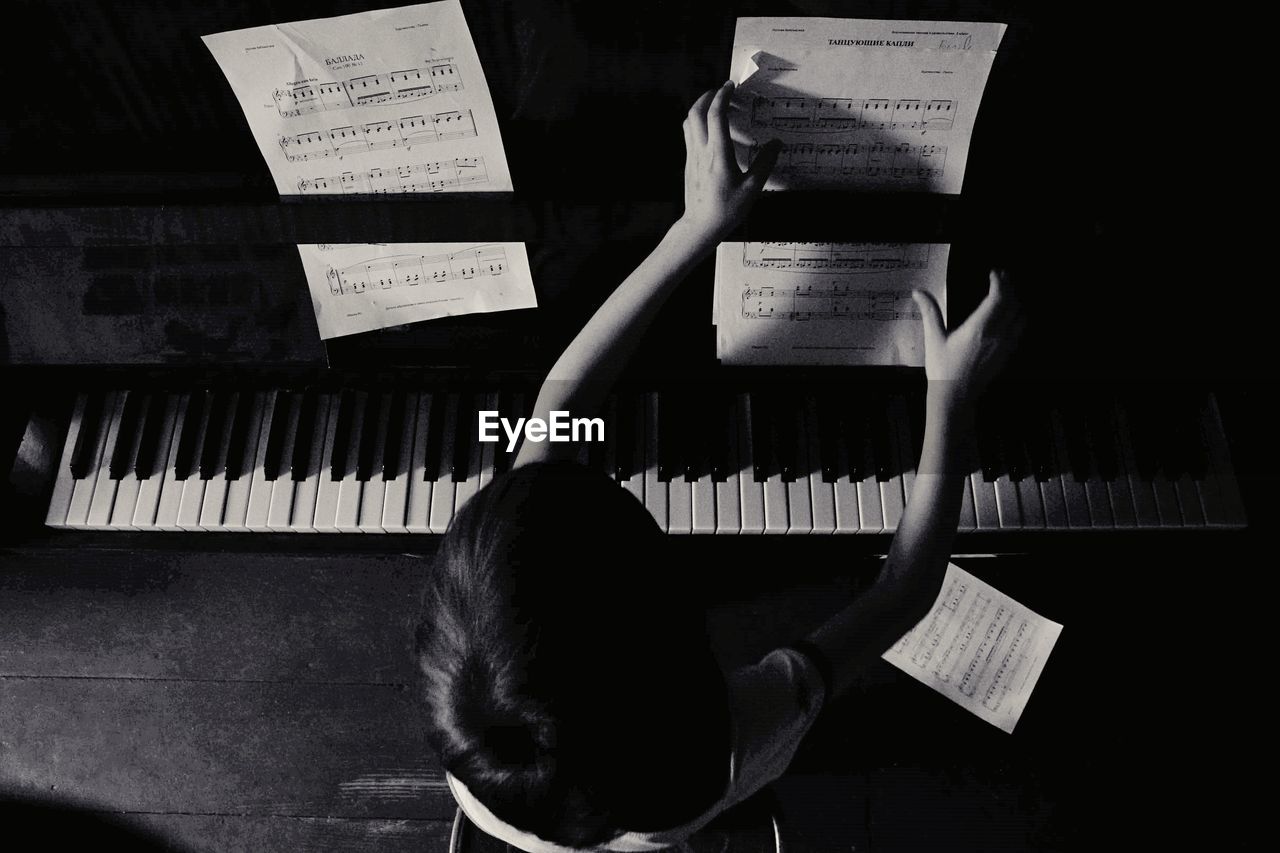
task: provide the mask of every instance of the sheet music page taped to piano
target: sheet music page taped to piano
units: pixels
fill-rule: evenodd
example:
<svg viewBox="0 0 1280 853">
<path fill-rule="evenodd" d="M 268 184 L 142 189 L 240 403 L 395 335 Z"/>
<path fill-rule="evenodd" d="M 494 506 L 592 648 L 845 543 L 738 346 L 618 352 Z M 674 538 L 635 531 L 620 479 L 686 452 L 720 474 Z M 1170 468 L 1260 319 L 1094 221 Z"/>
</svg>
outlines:
<svg viewBox="0 0 1280 853">
<path fill-rule="evenodd" d="M 306 244 L 298 246 L 306 276 L 321 338 L 326 339 L 439 317 L 536 307 L 536 298 L 524 243 L 398 243 L 394 244 Z"/>
<path fill-rule="evenodd" d="M 730 75 L 738 85 L 730 120 L 739 162 L 744 168 L 759 146 L 777 137 L 784 145 L 766 189 L 854 189 L 956 193 L 961 192 L 971 134 L 986 81 L 1005 30 L 1004 24 L 793 17 L 750 17 L 737 20 Z"/>
<path fill-rule="evenodd" d="M 955 565 L 949 563 L 940 595 L 929 615 L 882 656 L 884 660 L 1007 733 L 1013 731 L 1062 629 L 1060 624 L 1047 620 Z"/>
<path fill-rule="evenodd" d="M 879 243 L 735 242 L 720 244 L 717 251 L 713 307 L 718 359 L 730 365 L 895 365 L 918 366 L 924 365 L 923 333 L 919 312 L 910 295 L 914 288 L 932 293 L 946 313 L 946 280 L 949 244 Z"/>
<path fill-rule="evenodd" d="M 512 182 L 489 89 L 458 0 L 447 1 L 206 35 L 202 38 L 227 76 L 281 195 L 411 193 L 512 190 Z"/>
</svg>

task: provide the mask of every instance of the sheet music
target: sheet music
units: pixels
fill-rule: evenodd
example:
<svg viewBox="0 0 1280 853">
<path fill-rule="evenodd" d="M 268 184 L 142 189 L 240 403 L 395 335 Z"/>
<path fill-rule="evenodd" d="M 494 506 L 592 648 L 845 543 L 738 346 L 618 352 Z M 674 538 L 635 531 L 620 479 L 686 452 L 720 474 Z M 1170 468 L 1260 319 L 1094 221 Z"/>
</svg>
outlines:
<svg viewBox="0 0 1280 853">
<path fill-rule="evenodd" d="M 910 292 L 918 288 L 934 295 L 945 314 L 948 244 L 866 243 L 741 242 L 720 244 L 717 251 L 713 311 L 717 334 L 717 354 L 722 363 L 738 365 L 924 365 L 922 324 Z"/>
<path fill-rule="evenodd" d="M 433 3 L 219 33 L 202 37 L 230 83 L 281 194 L 406 193 L 512 190 L 511 178 L 490 93 L 458 0 Z"/>
<path fill-rule="evenodd" d="M 439 317 L 536 307 L 536 298 L 524 243 L 400 243 L 396 244 L 320 244 L 298 245 L 321 337 L 325 339 Z"/>
<path fill-rule="evenodd" d="M 795 17 L 738 18 L 731 63 L 731 77 L 738 85 L 730 120 L 739 162 L 745 168 L 758 146 L 778 137 L 784 144 L 767 189 L 850 189 L 959 193 L 962 187 L 971 134 L 985 85 L 1006 25 L 1000 24 Z"/>
<path fill-rule="evenodd" d="M 929 615 L 883 655 L 883 659 L 1005 732 L 1013 731 L 1062 629 L 1060 624 L 1047 620 L 955 565 L 949 563 L 941 593 Z"/>
</svg>

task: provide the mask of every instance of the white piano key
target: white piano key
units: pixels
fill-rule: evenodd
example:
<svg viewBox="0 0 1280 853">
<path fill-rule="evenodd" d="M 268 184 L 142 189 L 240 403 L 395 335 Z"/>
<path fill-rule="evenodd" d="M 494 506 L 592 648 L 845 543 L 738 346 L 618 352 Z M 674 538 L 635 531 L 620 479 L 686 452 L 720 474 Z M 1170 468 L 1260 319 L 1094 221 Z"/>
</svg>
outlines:
<svg viewBox="0 0 1280 853">
<path fill-rule="evenodd" d="M 693 518 L 692 483 L 684 479 L 683 473 L 677 472 L 667 484 L 668 498 L 668 533 L 675 534 L 687 534 L 692 532 Z"/>
<path fill-rule="evenodd" d="M 753 457 L 751 403 L 749 394 L 741 393 L 736 396 L 735 413 L 736 417 L 739 454 L 738 485 L 742 533 L 763 533 L 765 529 L 765 504 L 763 484 L 755 481 L 753 474 Z"/>
<path fill-rule="evenodd" d="M 169 394 L 166 398 L 162 424 L 157 440 L 150 476 L 140 482 L 137 500 L 131 522 L 132 527 L 145 530 L 158 529 L 156 525 L 168 462 L 176 440 L 175 436 L 179 422 L 179 413 L 184 405 L 179 395 Z"/>
<path fill-rule="evenodd" d="M 199 517 L 204 500 L 207 482 L 200 478 L 198 468 L 205 444 L 209 436 L 213 392 L 195 392 L 204 396 L 200 414 L 200 422 L 193 447 L 192 471 L 186 479 L 179 481 L 181 485 L 181 494 L 176 524 L 181 530 L 192 531 L 200 530 Z"/>
<path fill-rule="evenodd" d="M 263 423 L 267 396 L 266 392 L 241 392 L 239 402 L 250 406 L 245 435 L 240 459 L 234 461 L 240 475 L 235 479 L 227 481 L 225 502 L 220 523 L 210 520 L 217 530 L 242 531 L 246 529 L 249 501 L 253 483 L 253 475 Z"/>
<path fill-rule="evenodd" d="M 658 452 L 659 448 L 658 421 L 658 397 L 656 393 L 650 392 L 644 396 L 643 408 L 644 412 L 643 452 L 644 464 L 644 496 L 646 508 L 653 517 L 659 528 L 665 532 L 669 530 L 668 484 L 658 479 Z"/>
<path fill-rule="evenodd" d="M 144 394 L 139 409 L 139 416 L 132 436 L 127 436 L 129 465 L 117 485 L 116 497 L 107 526 L 114 530 L 133 529 L 132 519 L 136 508 L 141 485 L 136 472 L 136 461 L 146 423 L 146 417 L 151 405 L 152 394 Z"/>
<path fill-rule="evenodd" d="M 1197 528 L 1206 526 L 1206 521 L 1200 499 L 1199 491 L 1193 478 L 1188 474 L 1184 473 L 1173 483 L 1182 517 L 1183 526 Z"/>
<path fill-rule="evenodd" d="M 287 402 L 287 408 L 282 413 L 278 408 L 277 415 L 286 414 L 287 422 L 282 439 L 280 453 L 280 473 L 271 484 L 271 494 L 268 509 L 267 526 L 271 531 L 281 532 L 290 531 L 296 490 L 296 484 L 291 475 L 291 463 L 298 435 L 303 399 L 303 394 L 299 392 L 291 392 L 284 398 L 278 399 L 277 406 Z"/>
<path fill-rule="evenodd" d="M 1028 474 L 1015 483 L 1018 495 L 1018 501 L 1021 513 L 1021 529 L 1036 530 L 1045 528 L 1046 524 L 1042 495 L 1039 485 L 1032 475 Z"/>
<path fill-rule="evenodd" d="M 1044 511 L 1044 524 L 1047 529 L 1065 529 L 1069 527 L 1070 523 L 1061 483 L 1057 476 L 1037 482 Z"/>
<path fill-rule="evenodd" d="M 436 470 L 436 479 L 432 484 L 429 523 L 430 532 L 440 534 L 445 533 L 454 513 L 456 486 L 452 479 L 452 460 L 456 438 L 459 400 L 459 393 L 450 391 L 446 396 L 442 416 L 442 438 L 440 446 L 440 456 Z"/>
<path fill-rule="evenodd" d="M 793 413 L 795 442 L 794 454 L 795 464 L 794 479 L 785 483 L 787 498 L 787 533 L 793 535 L 811 534 L 813 527 L 813 515 L 812 500 L 808 472 L 808 453 L 804 441 L 806 434 L 803 414 L 799 408 Z"/>
<path fill-rule="evenodd" d="M 642 401 L 634 400 L 632 405 L 628 407 L 631 419 L 632 455 L 631 476 L 622 479 L 621 484 L 642 506 L 646 506 L 645 495 L 645 467 L 644 462 L 645 430 L 645 408 Z"/>
<path fill-rule="evenodd" d="M 46 525 L 56 527 L 66 527 L 66 520 L 75 481 L 71 473 L 71 463 L 73 458 L 75 445 L 83 421 L 88 400 L 88 394 L 81 393 L 76 396 L 60 458 L 56 469 L 52 494 L 46 516 Z"/>
<path fill-rule="evenodd" d="M 1112 410 L 1116 428 L 1119 457 L 1127 479 L 1134 508 L 1134 521 L 1137 526 L 1143 528 L 1155 528 L 1161 525 L 1155 494 L 1152 485 L 1141 477 L 1137 469 L 1137 459 L 1132 443 L 1132 434 L 1127 413 L 1123 406 L 1115 405 Z"/>
<path fill-rule="evenodd" d="M 302 479 L 295 482 L 294 503 L 290 520 L 290 529 L 296 532 L 315 532 L 315 516 L 321 479 L 325 475 L 324 450 L 329 424 L 329 417 L 332 404 L 333 394 L 317 394 L 314 421 L 310 424 L 299 423 L 299 429 L 311 431 L 306 471 Z"/>
<path fill-rule="evenodd" d="M 1055 471 L 1058 472 L 1055 478 L 1062 489 L 1069 527 L 1084 529 L 1092 526 L 1089 502 L 1085 486 L 1077 480 L 1071 470 L 1068 457 L 1065 433 L 1060 413 L 1055 409 L 1050 414 L 1051 428 L 1054 440 Z"/>
<path fill-rule="evenodd" d="M 198 525 L 203 530 L 214 531 L 223 529 L 223 521 L 228 486 L 227 467 L 235 416 L 244 396 L 239 392 L 233 392 L 228 395 L 226 408 L 220 430 L 219 446 L 217 450 L 218 462 L 205 485 L 204 498 L 199 514 Z M 243 405 L 250 405 L 249 400 L 244 398 Z"/>
<path fill-rule="evenodd" d="M 119 481 L 111 479 L 109 465 L 117 444 L 122 438 L 120 431 L 123 414 L 129 391 L 121 391 L 117 393 L 114 409 L 110 411 L 106 429 L 107 433 L 102 456 L 96 472 L 94 488 L 86 521 L 86 527 L 93 529 L 108 529 Z M 129 437 L 123 437 L 127 443 Z"/>
<path fill-rule="evenodd" d="M 969 532 L 977 529 L 977 519 L 974 495 L 973 485 L 969 476 L 963 477 L 961 505 L 957 528 L 958 532 Z"/>
<path fill-rule="evenodd" d="M 1106 483 L 1102 481 L 1095 467 L 1083 484 L 1088 504 L 1090 517 L 1090 526 L 1095 529 L 1109 529 L 1114 527 L 1110 495 Z"/>
<path fill-rule="evenodd" d="M 329 396 L 329 411 L 326 423 L 317 488 L 315 511 L 312 526 L 319 533 L 332 533 L 337 532 L 336 524 L 338 499 L 341 482 L 341 472 L 332 472 L 330 463 L 337 438 L 337 430 L 343 394 L 335 393 Z"/>
<path fill-rule="evenodd" d="M 1006 472 L 998 476 L 992 483 L 995 491 L 997 511 L 1000 527 L 1004 529 L 1020 529 L 1022 525 L 1022 516 L 1017 487 Z"/>
<path fill-rule="evenodd" d="M 810 493 L 809 498 L 812 509 L 812 532 L 826 534 L 835 532 L 837 524 L 834 487 L 833 483 L 824 481 L 820 452 L 817 441 L 820 433 L 816 398 L 808 397 L 804 412 L 804 429 L 800 434 L 802 446 L 807 450 L 807 468 Z"/>
<path fill-rule="evenodd" d="M 480 489 L 480 469 L 484 446 L 489 446 L 478 441 L 478 420 L 474 408 L 465 415 L 473 420 L 468 426 L 468 450 L 467 471 L 465 479 L 455 484 L 455 515 Z M 580 464 L 587 465 L 586 455 L 590 452 L 587 443 L 583 442 L 580 447 Z"/>
<path fill-rule="evenodd" d="M 264 532 L 269 531 L 268 520 L 273 483 L 266 479 L 266 452 L 274 417 L 287 417 L 284 392 L 268 391 L 263 394 L 262 415 L 252 470 L 248 475 L 251 479 L 245 518 L 245 528 L 251 531 Z"/>
<path fill-rule="evenodd" d="M 96 440 L 89 456 L 90 464 L 85 477 L 74 481 L 74 485 L 67 513 L 66 526 L 74 528 L 87 528 L 90 509 L 94 492 L 96 488 L 98 473 L 103 465 L 103 455 L 106 448 L 110 421 L 120 394 L 114 391 L 105 393 L 101 416 L 102 422 L 97 432 Z M 83 428 L 89 428 L 93 425 L 85 424 Z"/>
<path fill-rule="evenodd" d="M 716 523 L 715 532 L 722 535 L 739 534 L 742 528 L 740 485 L 743 467 L 739 437 L 740 429 L 736 399 L 721 399 L 720 404 L 725 417 L 720 420 L 725 429 L 725 458 L 728 466 L 723 479 L 714 483 L 714 490 Z"/>
<path fill-rule="evenodd" d="M 388 434 L 388 440 L 399 441 L 398 467 L 386 483 L 381 523 L 382 529 L 389 533 L 408 533 L 406 525 L 410 479 L 413 466 L 415 437 L 418 426 L 418 411 L 421 397 L 416 391 L 405 394 L 404 407 L 404 419 L 395 435 Z"/>
<path fill-rule="evenodd" d="M 418 396 L 415 422 L 414 439 L 409 471 L 407 505 L 404 524 L 409 533 L 426 533 L 430 531 L 429 525 L 432 489 L 432 483 L 426 479 L 426 458 L 430 419 L 441 414 L 434 410 L 433 395 L 424 391 Z"/>
<path fill-rule="evenodd" d="M 354 402 L 347 441 L 346 463 L 339 486 L 335 518 L 335 528 L 341 532 L 352 533 L 360 531 L 359 520 L 360 503 L 363 486 L 357 475 L 361 439 L 365 428 L 375 428 L 377 424 L 364 424 L 364 416 L 368 400 L 368 392 L 358 390 L 353 396 Z"/>
<path fill-rule="evenodd" d="M 915 447 L 910 423 L 908 401 L 904 395 L 894 395 L 891 409 L 892 419 L 897 428 L 898 455 L 901 464 L 904 507 L 909 503 L 912 489 L 914 483 L 918 461 L 915 454 Z"/>
<path fill-rule="evenodd" d="M 478 483 L 478 488 L 482 489 L 492 481 L 495 471 L 495 451 L 498 446 L 496 442 L 482 442 L 480 446 L 480 467 Z M 483 407 L 485 411 L 495 411 L 499 409 L 497 392 L 490 392 L 485 395 Z M 616 430 L 616 421 L 611 418 L 607 422 L 607 428 L 610 432 L 606 439 L 608 441 Z M 606 468 L 612 477 L 612 465 Z M 475 428 L 478 429 L 478 420 Z"/>
<path fill-rule="evenodd" d="M 177 524 L 177 517 L 181 499 L 182 482 L 177 480 L 177 459 L 182 433 L 185 427 L 186 416 L 192 395 L 186 393 L 179 395 L 177 408 L 159 493 L 159 498 L 154 517 L 153 529 L 173 531 L 180 530 Z"/>
<path fill-rule="evenodd" d="M 383 533 L 382 521 L 385 503 L 387 481 L 383 479 L 383 460 L 386 449 L 386 442 L 392 438 L 388 434 L 390 429 L 388 421 L 392 399 L 392 392 L 384 392 L 379 400 L 377 422 L 365 426 L 377 430 L 373 452 L 373 462 L 368 480 L 363 483 L 361 495 L 358 524 L 361 531 L 368 533 Z M 400 439 L 397 433 L 395 440 Z"/>
<path fill-rule="evenodd" d="M 1206 506 L 1206 519 L 1211 526 L 1246 526 L 1247 520 L 1244 505 L 1231 461 L 1219 410 L 1216 400 L 1210 396 L 1201 412 L 1201 430 L 1209 452 L 1209 475 L 1218 505 L 1211 514 Z"/>
<path fill-rule="evenodd" d="M 1000 528 L 998 500 L 994 482 L 985 481 L 982 470 L 978 470 L 971 473 L 969 478 L 973 492 L 976 526 L 976 530 L 995 530 Z"/>
<path fill-rule="evenodd" d="M 716 484 L 708 471 L 691 483 L 692 511 L 692 524 L 691 528 L 693 533 L 712 534 L 717 531 Z"/>
<path fill-rule="evenodd" d="M 869 465 L 863 470 L 865 475 L 855 483 L 860 521 L 859 533 L 868 534 L 876 534 L 885 531 L 884 513 L 880 485 L 875 476 L 874 465 Z"/>
</svg>

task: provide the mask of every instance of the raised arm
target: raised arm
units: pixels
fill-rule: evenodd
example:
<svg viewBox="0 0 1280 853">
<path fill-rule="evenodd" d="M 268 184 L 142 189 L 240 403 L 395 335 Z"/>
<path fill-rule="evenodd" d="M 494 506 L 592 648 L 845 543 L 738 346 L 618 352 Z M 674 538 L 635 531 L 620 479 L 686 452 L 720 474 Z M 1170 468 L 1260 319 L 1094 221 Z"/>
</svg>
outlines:
<svg viewBox="0 0 1280 853">
<path fill-rule="evenodd" d="M 745 174 L 738 168 L 728 126 L 728 112 L 734 84 L 729 82 L 698 97 L 683 122 L 686 150 L 684 213 L 664 236 L 656 248 L 606 300 L 556 362 L 543 383 L 533 416 L 547 420 L 552 411 L 568 411 L 573 417 L 597 413 L 657 312 L 692 268 L 741 222 L 764 185 L 777 157 L 778 145 L 766 146 Z M 576 445 L 525 442 L 515 464 L 575 458 Z"/>
<path fill-rule="evenodd" d="M 964 479 L 971 470 L 974 402 L 1007 357 L 1024 323 L 1002 273 L 991 272 L 989 294 L 970 317 L 951 333 L 945 331 L 939 306 L 930 295 L 917 291 L 914 296 L 923 318 L 928 386 L 923 446 L 912 491 L 882 569 L 874 585 L 808 637 L 831 661 L 835 693 L 848 688 L 862 669 L 879 656 L 926 615 L 938 595 L 958 524 Z"/>
</svg>

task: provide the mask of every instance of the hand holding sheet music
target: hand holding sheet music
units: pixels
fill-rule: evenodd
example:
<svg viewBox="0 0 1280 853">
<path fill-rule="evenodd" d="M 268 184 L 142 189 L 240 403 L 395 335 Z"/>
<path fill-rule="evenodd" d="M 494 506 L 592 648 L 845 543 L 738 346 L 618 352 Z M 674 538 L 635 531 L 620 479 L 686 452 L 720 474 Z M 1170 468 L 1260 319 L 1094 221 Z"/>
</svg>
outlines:
<svg viewBox="0 0 1280 853">
<path fill-rule="evenodd" d="M 749 162 L 754 151 L 776 137 L 784 144 L 767 189 L 849 189 L 959 193 L 963 182 L 970 138 L 985 84 L 1005 29 L 1003 24 L 798 18 L 738 18 L 730 74 L 738 84 L 733 127 L 740 165 Z"/>
</svg>

